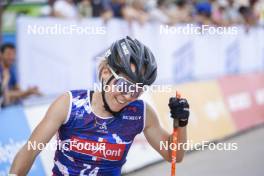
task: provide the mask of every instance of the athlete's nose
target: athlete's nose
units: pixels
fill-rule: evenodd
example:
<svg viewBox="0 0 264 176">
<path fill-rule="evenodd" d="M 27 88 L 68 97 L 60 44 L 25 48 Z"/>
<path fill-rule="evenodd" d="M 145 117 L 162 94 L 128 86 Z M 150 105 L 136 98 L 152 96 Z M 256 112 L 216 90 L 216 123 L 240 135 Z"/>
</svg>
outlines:
<svg viewBox="0 0 264 176">
<path fill-rule="evenodd" d="M 135 99 L 131 96 L 131 94 L 130 93 L 127 93 L 122 95 L 125 99 L 127 101 L 131 101 Z"/>
</svg>

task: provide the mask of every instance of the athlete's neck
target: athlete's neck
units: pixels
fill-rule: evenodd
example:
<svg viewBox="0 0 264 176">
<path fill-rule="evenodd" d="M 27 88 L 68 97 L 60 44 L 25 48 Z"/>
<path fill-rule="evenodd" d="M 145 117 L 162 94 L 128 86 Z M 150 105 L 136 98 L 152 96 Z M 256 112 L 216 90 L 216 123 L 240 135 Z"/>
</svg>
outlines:
<svg viewBox="0 0 264 176">
<path fill-rule="evenodd" d="M 108 117 L 113 115 L 109 112 L 105 110 L 102 97 L 102 93 L 98 91 L 95 91 L 93 94 L 91 104 L 93 111 L 93 112 L 99 116 L 104 117 Z"/>
</svg>

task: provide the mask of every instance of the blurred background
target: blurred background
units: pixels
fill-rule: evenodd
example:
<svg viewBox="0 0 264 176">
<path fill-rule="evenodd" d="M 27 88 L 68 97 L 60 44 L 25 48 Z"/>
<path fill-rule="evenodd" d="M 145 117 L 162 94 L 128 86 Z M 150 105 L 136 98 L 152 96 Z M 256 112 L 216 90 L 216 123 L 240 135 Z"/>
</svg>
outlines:
<svg viewBox="0 0 264 176">
<path fill-rule="evenodd" d="M 92 89 L 94 83 L 98 82 L 96 75 L 97 71 L 98 57 L 103 56 L 105 52 L 112 42 L 127 35 L 138 39 L 151 48 L 158 62 L 158 78 L 154 84 L 172 86 L 172 90 L 168 92 L 161 90 L 153 92 L 146 92 L 141 98 L 156 108 L 163 126 L 172 132 L 171 122 L 169 118 L 168 99 L 178 90 L 189 100 L 191 107 L 190 123 L 188 127 L 188 139 L 197 142 L 205 141 L 229 143 L 235 142 L 239 145 L 237 151 L 188 151 L 186 157 L 182 163 L 178 165 L 178 171 L 180 175 L 233 175 L 263 175 L 264 171 L 262 166 L 264 150 L 260 147 L 264 144 L 263 135 L 264 105 L 264 0 L 259 0 L 0 0 L 0 43 L 1 47 L 0 58 L 0 176 L 7 174 L 15 154 L 26 141 L 32 131 L 44 115 L 51 102 L 59 95 L 68 90 L 77 89 Z M 124 175 L 158 175 L 170 175 L 170 165 L 162 160 L 160 156 L 151 148 L 142 134 L 136 137 L 123 170 Z M 45 149 L 37 159 L 32 168 L 29 175 L 51 175 L 54 151 Z M 203 26 L 211 26 L 210 30 L 202 31 Z M 199 34 L 193 33 L 193 28 L 199 28 Z M 223 29 L 221 33 L 216 32 L 219 28 Z M 56 142 L 54 137 L 50 142 Z"/>
</svg>

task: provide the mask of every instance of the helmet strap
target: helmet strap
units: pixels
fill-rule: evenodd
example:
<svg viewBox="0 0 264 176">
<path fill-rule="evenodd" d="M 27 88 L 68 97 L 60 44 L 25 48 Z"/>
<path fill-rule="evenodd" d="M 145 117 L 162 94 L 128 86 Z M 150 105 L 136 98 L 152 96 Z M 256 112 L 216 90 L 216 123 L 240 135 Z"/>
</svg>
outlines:
<svg viewBox="0 0 264 176">
<path fill-rule="evenodd" d="M 117 116 L 118 115 L 120 111 L 118 112 L 116 112 L 112 110 L 111 109 L 108 104 L 106 100 L 105 95 L 104 87 L 106 84 L 107 86 L 110 82 L 114 77 L 115 76 L 111 76 L 108 80 L 104 86 L 104 83 L 102 78 L 102 97 L 104 105 L 105 110 L 111 113 L 112 114 L 114 115 L 112 116 Z"/>
</svg>

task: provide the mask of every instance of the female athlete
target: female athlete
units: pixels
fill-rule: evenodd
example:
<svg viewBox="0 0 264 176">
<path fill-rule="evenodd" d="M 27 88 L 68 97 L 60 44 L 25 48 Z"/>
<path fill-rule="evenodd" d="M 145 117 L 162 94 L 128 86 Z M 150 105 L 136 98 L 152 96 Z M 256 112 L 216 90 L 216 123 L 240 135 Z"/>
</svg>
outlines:
<svg viewBox="0 0 264 176">
<path fill-rule="evenodd" d="M 149 48 L 137 40 L 126 37 L 113 43 L 106 53 L 104 58 L 99 65 L 99 78 L 102 83 L 102 91 L 82 90 L 76 90 L 70 91 L 62 95 L 52 103 L 43 119 L 35 129 L 30 137 L 28 142 L 42 143 L 47 144 L 52 137 L 57 133 L 57 148 L 54 159 L 54 165 L 52 172 L 54 176 L 67 175 L 110 176 L 117 176 L 121 175 L 121 168 L 126 161 L 126 157 L 132 143 L 136 135 L 143 132 L 147 140 L 154 149 L 167 161 L 171 161 L 171 150 L 160 150 L 160 142 L 170 142 L 171 136 L 168 132 L 161 127 L 157 115 L 153 109 L 142 100 L 137 99 L 144 92 L 142 86 L 146 85 L 150 85 L 155 81 L 157 74 L 157 65 L 154 57 Z M 189 106 L 187 100 L 173 97 L 168 101 L 172 117 L 177 119 L 180 123 L 178 141 L 182 143 L 186 142 L 186 126 L 188 122 L 189 114 Z M 40 150 L 28 149 L 27 143 L 17 154 L 11 167 L 10 174 L 21 175 L 27 174 Z M 183 149 L 179 149 L 177 155 L 177 163 L 182 160 L 184 153 Z M 106 90 L 107 86 L 111 88 Z"/>
</svg>

